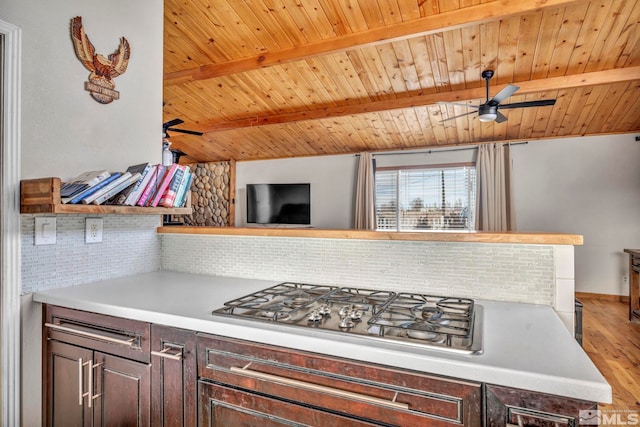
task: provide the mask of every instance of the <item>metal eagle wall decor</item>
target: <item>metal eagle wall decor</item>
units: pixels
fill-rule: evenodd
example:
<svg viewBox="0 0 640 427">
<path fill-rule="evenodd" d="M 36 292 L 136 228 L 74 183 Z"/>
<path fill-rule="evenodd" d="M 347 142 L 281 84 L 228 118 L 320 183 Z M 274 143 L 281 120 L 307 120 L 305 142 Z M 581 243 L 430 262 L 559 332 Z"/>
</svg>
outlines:
<svg viewBox="0 0 640 427">
<path fill-rule="evenodd" d="M 119 99 L 119 92 L 115 90 L 114 78 L 123 74 L 127 68 L 130 55 L 130 45 L 126 38 L 121 37 L 119 48 L 107 58 L 102 55 L 95 53 L 95 48 L 89 40 L 85 33 L 82 23 L 82 18 L 78 16 L 73 18 L 71 22 L 71 35 L 77 57 L 90 72 L 89 81 L 85 82 L 85 90 L 89 91 L 92 97 L 97 101 L 103 104 L 107 104 L 115 100 Z"/>
</svg>

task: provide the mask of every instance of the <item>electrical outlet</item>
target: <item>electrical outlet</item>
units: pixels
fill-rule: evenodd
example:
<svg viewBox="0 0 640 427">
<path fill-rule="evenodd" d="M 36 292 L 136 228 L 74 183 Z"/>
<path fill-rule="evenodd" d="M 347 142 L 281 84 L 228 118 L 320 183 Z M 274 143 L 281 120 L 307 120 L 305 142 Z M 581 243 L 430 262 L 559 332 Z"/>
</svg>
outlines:
<svg viewBox="0 0 640 427">
<path fill-rule="evenodd" d="M 625 275 L 625 276 L 622 277 L 622 279 L 623 285 L 627 285 L 628 287 L 629 281 L 629 277 Z"/>
<path fill-rule="evenodd" d="M 103 218 L 86 218 L 85 241 L 87 243 L 97 243 L 102 242 L 103 232 Z"/>
</svg>

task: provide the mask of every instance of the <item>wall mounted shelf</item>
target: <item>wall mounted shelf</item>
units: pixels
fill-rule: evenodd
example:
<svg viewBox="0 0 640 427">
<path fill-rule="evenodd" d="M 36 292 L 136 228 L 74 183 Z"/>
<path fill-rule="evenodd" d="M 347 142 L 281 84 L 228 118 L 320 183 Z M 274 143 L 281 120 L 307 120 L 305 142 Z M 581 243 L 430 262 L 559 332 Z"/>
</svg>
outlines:
<svg viewBox="0 0 640 427">
<path fill-rule="evenodd" d="M 61 182 L 60 178 L 54 177 L 47 178 L 21 180 L 20 198 L 20 212 L 24 214 L 52 213 L 55 214 L 114 214 L 133 215 L 166 214 L 179 215 L 184 214 L 188 215 L 192 213 L 192 207 L 175 208 L 108 205 L 62 204 L 60 194 Z"/>
</svg>

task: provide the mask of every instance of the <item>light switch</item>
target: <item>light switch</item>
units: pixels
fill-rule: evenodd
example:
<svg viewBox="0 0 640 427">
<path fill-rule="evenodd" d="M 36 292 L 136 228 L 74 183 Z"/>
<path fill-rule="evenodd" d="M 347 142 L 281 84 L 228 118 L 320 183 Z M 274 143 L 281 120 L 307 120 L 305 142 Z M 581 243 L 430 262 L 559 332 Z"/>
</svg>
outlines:
<svg viewBox="0 0 640 427">
<path fill-rule="evenodd" d="M 41 245 L 56 244 L 56 217 L 35 217 L 35 245 Z"/>
<path fill-rule="evenodd" d="M 86 218 L 85 243 L 97 243 L 102 242 L 103 228 L 103 218 Z"/>
</svg>

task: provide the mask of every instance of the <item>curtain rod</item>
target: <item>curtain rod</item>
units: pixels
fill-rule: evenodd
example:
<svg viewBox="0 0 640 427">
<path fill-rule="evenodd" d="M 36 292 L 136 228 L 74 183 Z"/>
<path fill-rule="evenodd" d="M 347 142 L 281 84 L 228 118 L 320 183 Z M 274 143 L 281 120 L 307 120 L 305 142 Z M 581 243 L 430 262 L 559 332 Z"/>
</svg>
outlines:
<svg viewBox="0 0 640 427">
<path fill-rule="evenodd" d="M 470 146 L 450 148 L 432 149 L 420 151 L 407 151 L 389 152 L 373 153 L 372 156 L 398 155 L 421 154 L 431 154 L 435 152 L 460 151 L 466 150 L 477 149 L 480 145 L 470 145 Z M 503 144 L 504 145 L 511 145 L 509 146 L 528 144 L 528 140 L 523 142 L 519 142 Z M 360 156 L 360 154 L 355 154 L 355 156 Z"/>
</svg>

